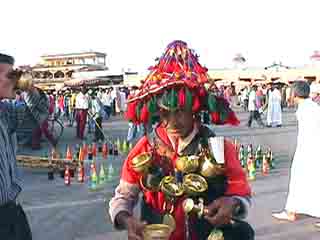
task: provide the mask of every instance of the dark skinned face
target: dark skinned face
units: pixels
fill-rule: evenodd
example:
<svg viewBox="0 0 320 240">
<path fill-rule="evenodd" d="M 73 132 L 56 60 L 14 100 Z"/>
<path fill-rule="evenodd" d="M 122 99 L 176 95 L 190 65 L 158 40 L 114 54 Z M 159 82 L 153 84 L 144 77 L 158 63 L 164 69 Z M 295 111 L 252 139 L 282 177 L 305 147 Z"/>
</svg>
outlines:
<svg viewBox="0 0 320 240">
<path fill-rule="evenodd" d="M 160 118 L 161 124 L 165 127 L 168 134 L 168 135 L 179 138 L 184 138 L 188 136 L 191 132 L 193 130 L 193 126 L 194 122 L 193 113 L 189 110 L 185 110 L 179 109 L 175 111 L 167 111 L 162 109 L 160 112 Z"/>
</svg>

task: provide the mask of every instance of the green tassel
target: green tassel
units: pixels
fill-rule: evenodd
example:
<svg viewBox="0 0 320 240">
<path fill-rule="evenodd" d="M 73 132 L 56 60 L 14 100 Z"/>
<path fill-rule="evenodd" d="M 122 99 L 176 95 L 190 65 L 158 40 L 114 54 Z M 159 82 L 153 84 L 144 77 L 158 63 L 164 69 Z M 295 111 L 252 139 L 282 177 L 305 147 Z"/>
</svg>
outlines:
<svg viewBox="0 0 320 240">
<path fill-rule="evenodd" d="M 212 94 L 210 93 L 208 96 L 208 104 L 209 112 L 216 112 L 217 110 L 217 102 L 216 97 Z"/>
<path fill-rule="evenodd" d="M 148 110 L 150 114 L 154 114 L 157 110 L 157 108 L 156 97 L 153 97 L 149 100 L 148 105 Z"/>
<path fill-rule="evenodd" d="M 169 101 L 168 93 L 166 90 L 161 97 L 161 105 L 163 105 L 165 107 L 169 107 L 169 103 L 168 99 Z"/>
<path fill-rule="evenodd" d="M 141 103 L 138 103 L 136 110 L 136 115 L 139 120 L 141 115 L 141 110 L 143 106 L 143 102 L 139 102 Z"/>
<path fill-rule="evenodd" d="M 188 110 L 192 109 L 193 101 L 193 99 L 191 91 L 187 88 L 185 88 L 186 102 L 186 106 L 185 106 Z"/>
<path fill-rule="evenodd" d="M 227 113 L 225 111 L 221 111 L 220 114 L 220 119 L 222 123 L 226 120 L 227 117 Z"/>
<path fill-rule="evenodd" d="M 170 93 L 169 91 L 169 106 L 171 110 L 175 110 L 177 108 L 178 102 L 178 98 L 177 93 L 174 89 L 171 89 Z"/>
</svg>

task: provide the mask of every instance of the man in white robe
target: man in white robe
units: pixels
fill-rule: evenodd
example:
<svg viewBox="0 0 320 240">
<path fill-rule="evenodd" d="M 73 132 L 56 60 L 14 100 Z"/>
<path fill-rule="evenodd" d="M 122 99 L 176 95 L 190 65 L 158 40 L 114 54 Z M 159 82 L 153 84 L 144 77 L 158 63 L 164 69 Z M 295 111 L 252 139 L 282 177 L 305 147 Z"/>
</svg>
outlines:
<svg viewBox="0 0 320 240">
<path fill-rule="evenodd" d="M 313 217 L 320 218 L 320 209 L 319 205 L 320 201 L 320 191 L 318 190 L 320 162 L 319 160 L 320 152 L 319 143 L 318 139 L 320 135 L 320 106 L 313 102 L 309 96 L 310 92 L 310 88 L 307 82 L 303 81 L 297 81 L 293 88 L 294 100 L 298 105 L 298 109 L 296 113 L 298 124 L 298 130 L 297 146 L 291 168 L 289 188 L 285 210 L 280 213 L 273 214 L 274 217 L 281 220 L 287 220 L 292 221 L 296 220 L 297 214 L 302 214 L 309 215 Z M 320 227 L 319 222 L 315 226 Z"/>
<path fill-rule="evenodd" d="M 273 85 L 270 91 L 269 92 L 268 100 L 267 115 L 267 126 L 270 127 L 274 126 L 281 127 L 282 125 L 282 118 L 281 99 L 281 92 Z"/>
</svg>

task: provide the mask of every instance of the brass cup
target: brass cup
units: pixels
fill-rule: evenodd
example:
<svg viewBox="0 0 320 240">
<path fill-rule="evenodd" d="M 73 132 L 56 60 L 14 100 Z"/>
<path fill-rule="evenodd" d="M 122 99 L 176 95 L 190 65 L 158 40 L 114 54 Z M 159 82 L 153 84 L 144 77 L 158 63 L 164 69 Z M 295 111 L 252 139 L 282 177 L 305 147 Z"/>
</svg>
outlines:
<svg viewBox="0 0 320 240">
<path fill-rule="evenodd" d="M 17 80 L 15 88 L 18 89 L 22 90 L 26 90 L 31 89 L 31 88 L 33 85 L 33 78 L 31 74 L 29 73 L 23 73 L 19 79 Z"/>
<path fill-rule="evenodd" d="M 225 174 L 224 173 L 225 169 L 223 164 L 220 164 L 214 163 L 213 159 L 209 158 L 210 157 L 205 157 L 200 164 L 200 174 L 205 177 L 212 177 Z"/>
<path fill-rule="evenodd" d="M 160 184 L 161 180 L 160 176 L 155 175 L 151 174 L 148 173 L 140 178 L 140 183 L 143 189 L 148 191 L 155 192 L 159 191 L 160 189 Z"/>
<path fill-rule="evenodd" d="M 161 191 L 164 193 L 167 198 L 172 199 L 172 198 L 182 196 L 184 192 L 184 189 L 182 185 L 177 183 L 174 177 L 172 176 L 166 176 L 161 180 L 160 185 Z"/>
<path fill-rule="evenodd" d="M 180 171 L 184 173 L 189 173 L 194 172 L 198 169 L 199 165 L 199 157 L 197 156 L 181 156 L 183 157 L 179 157 L 176 162 L 176 168 Z"/>
<path fill-rule="evenodd" d="M 132 159 L 131 165 L 134 170 L 139 173 L 143 173 L 143 174 L 147 173 L 151 165 L 152 161 L 152 153 L 148 152 L 146 152 L 139 155 Z"/>
<path fill-rule="evenodd" d="M 201 176 L 197 174 L 191 174 L 185 175 L 183 179 L 183 186 L 185 193 L 190 196 L 198 196 L 202 193 L 206 191 L 208 189 L 208 185 L 207 182 L 204 177 Z"/>
<path fill-rule="evenodd" d="M 169 240 L 171 234 L 173 230 L 170 226 L 163 224 L 150 224 L 145 227 L 143 231 L 143 239 L 146 240 Z"/>
<path fill-rule="evenodd" d="M 208 240 L 224 240 L 224 236 L 222 231 L 217 229 L 214 229 L 214 231 L 213 229 L 207 239 Z"/>
</svg>

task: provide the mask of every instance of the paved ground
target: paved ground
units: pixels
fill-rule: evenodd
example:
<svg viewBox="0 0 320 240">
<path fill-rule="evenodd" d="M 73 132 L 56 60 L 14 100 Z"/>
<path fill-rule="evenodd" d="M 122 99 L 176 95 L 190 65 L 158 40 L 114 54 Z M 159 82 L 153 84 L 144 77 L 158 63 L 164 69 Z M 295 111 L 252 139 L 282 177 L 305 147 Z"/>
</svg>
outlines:
<svg viewBox="0 0 320 240">
<path fill-rule="evenodd" d="M 46 171 L 40 170 L 21 169 L 26 183 L 20 198 L 30 220 L 33 233 L 35 240 L 90 240 L 109 240 L 126 239 L 125 232 L 114 232 L 106 213 L 106 203 L 110 198 L 119 176 L 115 176 L 114 180 L 106 184 L 102 190 L 95 192 L 90 192 L 87 185 L 75 183 L 68 187 L 64 186 L 63 180 L 57 176 L 54 181 L 48 181 Z M 271 218 L 272 211 L 279 210 L 284 204 L 288 181 L 288 169 L 294 152 L 296 141 L 296 122 L 293 112 L 285 112 L 283 117 L 284 123 L 282 128 L 262 129 L 254 126 L 251 130 L 244 126 L 249 114 L 243 113 L 239 114 L 242 124 L 237 128 L 226 128 L 219 127 L 215 129 L 218 135 L 223 135 L 238 138 L 244 144 L 251 143 L 255 145 L 270 146 L 274 151 L 276 158 L 276 168 L 270 176 L 264 177 L 259 176 L 252 186 L 254 193 L 254 204 L 247 220 L 255 227 L 257 240 L 278 240 L 296 239 L 311 240 L 320 239 L 320 233 L 311 225 L 316 219 L 304 218 L 294 223 L 280 223 Z M 127 123 L 115 119 L 105 124 L 106 133 L 114 139 L 125 136 L 127 128 Z M 74 129 L 66 129 L 60 148 L 65 152 L 65 144 L 76 144 L 74 137 Z M 106 160 L 105 165 L 112 163 L 118 173 L 122 161 L 121 157 Z M 44 154 L 44 150 L 35 152 L 33 154 Z M 22 153 L 32 153 L 23 148 Z"/>
</svg>

